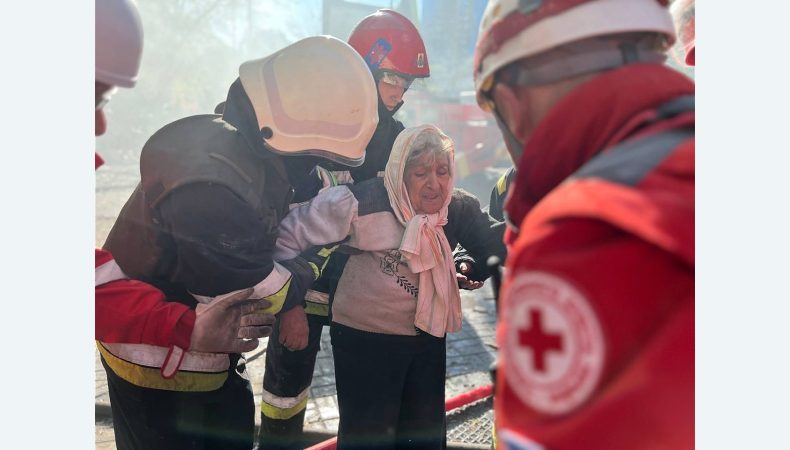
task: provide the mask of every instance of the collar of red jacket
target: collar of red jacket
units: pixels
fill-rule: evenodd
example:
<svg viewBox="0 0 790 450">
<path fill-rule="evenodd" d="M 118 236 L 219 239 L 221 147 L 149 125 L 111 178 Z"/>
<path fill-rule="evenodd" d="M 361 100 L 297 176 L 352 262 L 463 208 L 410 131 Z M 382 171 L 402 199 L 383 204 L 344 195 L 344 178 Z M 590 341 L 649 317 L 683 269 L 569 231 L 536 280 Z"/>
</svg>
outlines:
<svg viewBox="0 0 790 450">
<path fill-rule="evenodd" d="M 694 93 L 695 87 L 691 80 L 673 69 L 657 64 L 633 64 L 605 73 L 579 86 L 560 101 L 539 124 L 526 144 L 517 168 L 517 173 L 506 204 L 509 221 L 518 228 L 527 213 L 547 194 L 599 152 L 620 142 L 631 135 L 647 121 L 655 118 L 655 108 L 676 97 Z"/>
<path fill-rule="evenodd" d="M 104 162 L 103 160 L 98 153 L 95 153 L 95 170 L 99 168 Z"/>
</svg>

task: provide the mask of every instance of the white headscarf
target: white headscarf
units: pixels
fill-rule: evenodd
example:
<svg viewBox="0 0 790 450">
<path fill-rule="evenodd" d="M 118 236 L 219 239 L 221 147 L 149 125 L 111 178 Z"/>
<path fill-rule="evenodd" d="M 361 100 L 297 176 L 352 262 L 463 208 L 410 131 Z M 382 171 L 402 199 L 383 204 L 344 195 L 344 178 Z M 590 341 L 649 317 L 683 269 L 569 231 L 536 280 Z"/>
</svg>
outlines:
<svg viewBox="0 0 790 450">
<path fill-rule="evenodd" d="M 453 179 L 451 175 L 446 198 L 442 207 L 437 213 L 417 215 L 410 202 L 405 180 L 406 163 L 418 136 L 423 133 L 437 134 L 443 145 L 450 149 L 449 156 L 451 168 L 454 162 L 454 145 L 451 139 L 433 125 L 423 125 L 418 127 L 407 128 L 399 134 L 394 143 L 385 171 L 384 181 L 392 208 L 397 219 L 406 229 L 399 249 L 406 260 L 411 271 L 419 275 L 419 289 L 415 322 L 416 327 L 436 337 L 442 337 L 448 332 L 455 332 L 461 330 L 461 313 L 460 296 L 455 273 L 452 250 L 442 228 L 447 222 L 448 208 L 452 195 Z"/>
</svg>

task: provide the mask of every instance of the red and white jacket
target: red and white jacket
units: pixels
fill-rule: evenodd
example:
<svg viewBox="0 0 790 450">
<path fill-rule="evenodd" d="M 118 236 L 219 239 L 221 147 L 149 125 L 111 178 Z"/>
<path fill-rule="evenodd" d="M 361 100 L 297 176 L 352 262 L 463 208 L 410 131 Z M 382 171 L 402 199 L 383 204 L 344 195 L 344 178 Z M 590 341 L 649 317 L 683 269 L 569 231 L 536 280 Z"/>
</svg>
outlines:
<svg viewBox="0 0 790 450">
<path fill-rule="evenodd" d="M 583 84 L 562 99 L 542 121 L 526 145 L 506 207 L 512 227 L 507 234 L 508 253 L 497 334 L 500 352 L 495 401 L 498 449 L 685 449 L 694 447 L 694 138 L 693 83 L 681 74 L 660 65 L 638 64 L 611 71 Z"/>
</svg>

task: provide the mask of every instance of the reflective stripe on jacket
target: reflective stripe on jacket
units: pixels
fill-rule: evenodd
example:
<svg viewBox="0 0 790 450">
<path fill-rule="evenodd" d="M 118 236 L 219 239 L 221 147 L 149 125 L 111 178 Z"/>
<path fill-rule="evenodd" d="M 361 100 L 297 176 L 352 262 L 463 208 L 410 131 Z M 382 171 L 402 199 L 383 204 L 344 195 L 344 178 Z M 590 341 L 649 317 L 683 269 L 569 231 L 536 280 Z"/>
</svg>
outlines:
<svg viewBox="0 0 790 450">
<path fill-rule="evenodd" d="M 265 390 L 262 393 L 261 412 L 268 418 L 280 420 L 286 420 L 291 418 L 306 408 L 309 392 L 309 387 L 301 391 L 296 397 L 281 397 Z"/>
<path fill-rule="evenodd" d="M 174 391 L 198 392 L 215 390 L 221 387 L 227 378 L 227 371 L 230 364 L 229 355 L 194 352 L 187 352 L 175 345 L 169 348 L 145 344 L 107 343 L 97 340 L 96 345 L 104 360 L 114 373 L 126 381 L 141 387 Z M 96 268 L 95 281 L 96 287 L 116 281 L 129 279 L 108 252 L 103 252 L 101 260 Z"/>
<path fill-rule="evenodd" d="M 188 392 L 204 392 L 219 389 L 227 379 L 230 360 L 228 354 L 220 354 L 193 352 L 185 352 L 175 345 L 169 349 L 145 344 L 108 344 L 97 341 L 97 347 L 107 364 L 116 375 L 137 386 L 154 389 Z"/>
</svg>

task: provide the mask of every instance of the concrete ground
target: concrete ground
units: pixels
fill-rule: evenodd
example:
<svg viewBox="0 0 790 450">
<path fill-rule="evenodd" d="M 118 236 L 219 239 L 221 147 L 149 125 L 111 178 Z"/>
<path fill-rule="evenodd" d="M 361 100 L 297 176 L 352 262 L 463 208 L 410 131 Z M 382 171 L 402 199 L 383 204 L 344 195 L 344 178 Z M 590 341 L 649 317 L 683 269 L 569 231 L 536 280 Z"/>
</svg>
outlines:
<svg viewBox="0 0 790 450">
<path fill-rule="evenodd" d="M 488 370 L 495 358 L 494 341 L 495 310 L 490 281 L 477 291 L 462 291 L 463 326 L 461 331 L 447 336 L 447 365 L 446 396 L 449 398 L 491 382 Z M 325 327 L 314 373 L 305 421 L 306 429 L 336 434 L 339 420 L 334 380 L 334 371 L 328 328 Z M 469 444 L 490 445 L 490 400 L 476 405 L 461 413 L 448 417 L 448 441 Z M 96 450 L 115 449 L 107 386 L 106 375 L 96 351 Z M 266 339 L 262 339 L 261 345 L 254 351 L 247 354 L 248 368 L 255 394 L 256 410 L 259 410 L 265 357 Z M 256 413 L 256 425 L 260 424 L 260 416 Z"/>
</svg>

